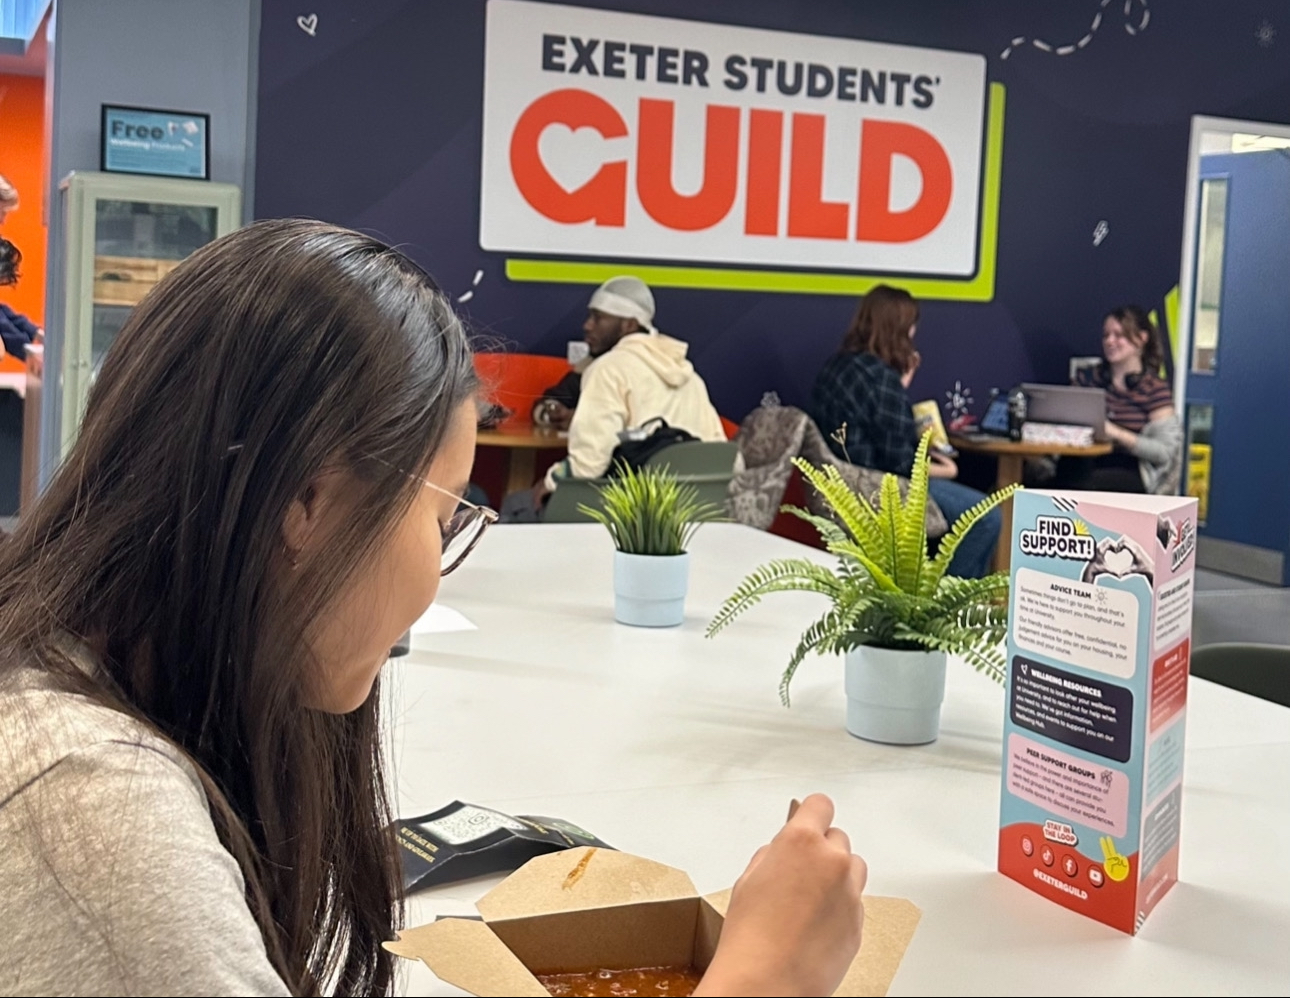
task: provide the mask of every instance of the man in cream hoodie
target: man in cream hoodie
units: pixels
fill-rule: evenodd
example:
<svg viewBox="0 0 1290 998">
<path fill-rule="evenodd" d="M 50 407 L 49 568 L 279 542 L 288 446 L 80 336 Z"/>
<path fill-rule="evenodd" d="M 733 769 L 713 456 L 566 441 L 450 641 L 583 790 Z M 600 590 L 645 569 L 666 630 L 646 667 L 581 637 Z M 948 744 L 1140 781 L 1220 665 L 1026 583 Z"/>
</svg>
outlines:
<svg viewBox="0 0 1290 998">
<path fill-rule="evenodd" d="M 590 298 L 584 332 L 593 359 L 582 375 L 580 395 L 569 426 L 568 458 L 552 467 L 534 490 L 537 500 L 557 487 L 561 477 L 596 478 L 608 472 L 620 430 L 639 426 L 652 418 L 661 417 L 670 425 L 686 430 L 702 441 L 725 440 L 723 425 L 709 398 L 706 385 L 686 357 L 688 344 L 660 333 L 653 324 L 655 306 L 652 292 L 641 279 L 624 275 L 605 282 Z"/>
</svg>

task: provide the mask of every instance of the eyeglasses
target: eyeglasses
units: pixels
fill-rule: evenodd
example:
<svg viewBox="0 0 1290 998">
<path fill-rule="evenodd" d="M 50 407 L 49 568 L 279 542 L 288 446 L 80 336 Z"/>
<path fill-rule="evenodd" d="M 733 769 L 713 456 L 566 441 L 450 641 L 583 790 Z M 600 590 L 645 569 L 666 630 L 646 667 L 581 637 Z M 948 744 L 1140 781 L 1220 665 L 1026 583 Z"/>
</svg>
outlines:
<svg viewBox="0 0 1290 998">
<path fill-rule="evenodd" d="M 441 577 L 447 575 L 458 567 L 472 551 L 489 525 L 498 521 L 500 515 L 492 509 L 471 503 L 460 496 L 420 476 L 404 471 L 389 462 L 371 455 L 365 455 L 370 459 L 402 473 L 425 487 L 452 498 L 458 504 L 458 508 L 447 524 L 441 526 Z"/>
<path fill-rule="evenodd" d="M 440 576 L 445 576 L 457 568 L 472 551 L 489 525 L 498 521 L 500 515 L 492 509 L 474 504 L 447 490 L 419 476 L 408 474 L 425 487 L 450 497 L 458 502 L 459 507 L 447 523 L 441 527 L 442 547 Z"/>
<path fill-rule="evenodd" d="M 426 487 L 449 497 L 458 503 L 458 508 L 447 524 L 441 526 L 441 577 L 447 575 L 458 567 L 472 551 L 489 525 L 499 521 L 499 514 L 492 509 L 474 504 L 460 496 L 421 477 L 407 472 L 401 472 Z M 398 471 L 403 471 L 392 464 L 368 454 L 369 459 Z M 243 443 L 235 443 L 227 448 L 227 454 L 231 455 L 241 451 Z"/>
</svg>

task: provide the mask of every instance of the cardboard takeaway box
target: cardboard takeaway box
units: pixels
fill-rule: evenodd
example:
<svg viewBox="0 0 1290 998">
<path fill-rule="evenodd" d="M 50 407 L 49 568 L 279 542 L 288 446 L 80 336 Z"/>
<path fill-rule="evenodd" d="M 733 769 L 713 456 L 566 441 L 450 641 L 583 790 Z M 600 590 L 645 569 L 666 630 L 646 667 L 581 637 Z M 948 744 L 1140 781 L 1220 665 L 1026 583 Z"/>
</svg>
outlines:
<svg viewBox="0 0 1290 998">
<path fill-rule="evenodd" d="M 690 878 L 680 870 L 617 851 L 586 847 L 535 857 L 479 900 L 477 907 L 482 919 L 446 918 L 405 931 L 385 948 L 403 957 L 423 960 L 440 979 L 479 996 L 549 996 L 534 974 L 663 966 L 692 966 L 704 970 L 715 952 L 730 891 L 699 897 Z M 836 996 L 885 996 L 921 914 L 911 902 L 896 898 L 868 897 L 862 946 Z"/>
</svg>

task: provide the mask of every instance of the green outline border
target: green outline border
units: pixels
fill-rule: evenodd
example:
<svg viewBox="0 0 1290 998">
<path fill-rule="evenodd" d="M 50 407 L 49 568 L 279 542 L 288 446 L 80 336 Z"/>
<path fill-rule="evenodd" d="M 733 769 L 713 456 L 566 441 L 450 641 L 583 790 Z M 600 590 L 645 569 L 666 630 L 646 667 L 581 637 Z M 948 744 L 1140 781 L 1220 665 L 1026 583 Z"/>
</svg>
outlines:
<svg viewBox="0 0 1290 998">
<path fill-rule="evenodd" d="M 969 280 L 893 278 L 887 275 L 865 275 L 642 265 L 631 265 L 630 272 L 653 286 L 752 291 L 860 296 L 882 282 L 894 282 L 920 299 L 986 302 L 994 298 L 1006 87 L 998 82 L 990 84 L 986 142 L 985 172 L 977 274 Z M 561 260 L 507 259 L 506 278 L 518 282 L 598 284 L 625 271 L 622 263 L 584 262 Z"/>
<path fill-rule="evenodd" d="M 1181 339 L 1180 320 L 1180 286 L 1176 284 L 1165 294 L 1164 307 L 1168 334 L 1173 357 L 1174 379 L 1177 383 L 1189 370 L 1187 358 L 1183 356 L 1184 346 Z"/>
</svg>

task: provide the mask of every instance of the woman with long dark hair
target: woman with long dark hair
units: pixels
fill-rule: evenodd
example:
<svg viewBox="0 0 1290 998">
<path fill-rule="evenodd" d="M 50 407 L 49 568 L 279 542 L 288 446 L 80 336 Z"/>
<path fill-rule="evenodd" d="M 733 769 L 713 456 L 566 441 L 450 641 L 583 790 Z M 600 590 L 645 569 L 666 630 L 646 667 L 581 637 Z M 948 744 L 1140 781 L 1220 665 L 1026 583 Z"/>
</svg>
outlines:
<svg viewBox="0 0 1290 998">
<path fill-rule="evenodd" d="M 838 352 L 826 362 L 812 387 L 811 414 L 836 457 L 862 467 L 909 477 L 919 439 L 907 390 L 922 359 L 913 344 L 919 313 L 918 303 L 907 291 L 880 284 L 863 296 Z M 975 524 L 958 547 L 949 570 L 954 575 L 971 579 L 986 575 L 1003 524 L 1000 512 L 994 508 Z M 932 452 L 929 492 L 950 523 L 984 499 L 984 494 L 956 482 L 957 466 L 951 458 Z"/>
<path fill-rule="evenodd" d="M 1106 394 L 1106 435 L 1115 448 L 1111 454 L 1092 459 L 1063 457 L 1058 463 L 1054 487 L 1137 493 L 1175 492 L 1182 464 L 1183 434 L 1168 380 L 1160 375 L 1164 368 L 1164 351 L 1160 332 L 1141 306 L 1128 305 L 1109 310 L 1102 322 L 1102 362 L 1077 372 L 1074 381 L 1081 386 L 1102 388 Z"/>
<path fill-rule="evenodd" d="M 468 339 L 445 299 L 415 265 L 373 238 L 311 221 L 269 221 L 249 226 L 198 251 L 163 280 L 136 308 L 102 363 L 76 443 L 47 490 L 0 551 L 0 876 L 6 886 L 0 913 L 0 994 L 379 994 L 392 989 L 393 959 L 382 947 L 400 923 L 400 894 L 380 740 L 378 675 L 392 645 L 433 600 L 440 576 L 458 566 L 494 515 L 460 503 L 473 459 L 476 382 Z M 829 994 L 858 946 L 864 867 L 832 820 L 832 804 L 816 795 L 758 857 L 735 889 L 724 938 L 700 994 Z"/>
</svg>

